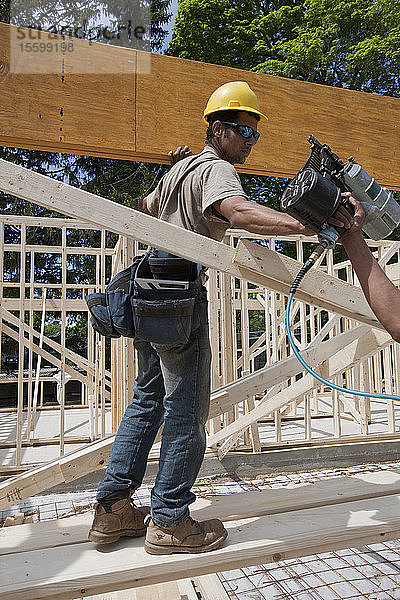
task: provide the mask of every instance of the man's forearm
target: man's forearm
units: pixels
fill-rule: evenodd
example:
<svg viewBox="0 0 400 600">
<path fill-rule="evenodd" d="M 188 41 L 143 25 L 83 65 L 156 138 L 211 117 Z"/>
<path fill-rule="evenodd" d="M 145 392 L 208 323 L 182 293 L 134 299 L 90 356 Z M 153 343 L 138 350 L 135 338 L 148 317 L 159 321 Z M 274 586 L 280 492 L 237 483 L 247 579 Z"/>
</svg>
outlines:
<svg viewBox="0 0 400 600">
<path fill-rule="evenodd" d="M 355 233 L 351 235 L 345 236 L 342 242 L 359 280 L 367 300 L 378 319 L 396 341 L 400 341 L 400 292 L 388 278 L 376 261 L 360 233 Z"/>
<path fill-rule="evenodd" d="M 282 236 L 298 234 L 308 235 L 313 232 L 308 231 L 301 223 L 289 215 L 241 198 L 236 201 L 232 198 L 228 203 L 224 201 L 216 205 L 217 210 L 229 220 L 232 227 L 245 230 L 254 233 L 267 236 L 270 235 L 277 235 Z"/>
</svg>

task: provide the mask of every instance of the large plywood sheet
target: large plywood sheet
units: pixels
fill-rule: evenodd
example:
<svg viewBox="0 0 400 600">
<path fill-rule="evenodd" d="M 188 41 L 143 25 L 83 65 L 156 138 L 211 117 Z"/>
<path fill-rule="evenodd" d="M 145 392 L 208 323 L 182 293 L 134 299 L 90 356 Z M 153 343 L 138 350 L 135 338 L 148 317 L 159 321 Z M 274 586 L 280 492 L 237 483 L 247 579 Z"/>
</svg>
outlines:
<svg viewBox="0 0 400 600">
<path fill-rule="evenodd" d="M 219 86 L 229 81 L 246 80 L 258 96 L 262 110 L 269 118 L 268 124 L 260 124 L 261 137 L 242 171 L 286 177 L 294 175 L 304 163 L 309 151 L 308 136 L 312 133 L 322 142 L 330 145 L 335 152 L 345 159 L 352 155 L 380 181 L 390 187 L 400 187 L 400 141 L 398 127 L 400 116 L 400 100 L 393 98 L 254 73 L 236 69 L 156 55 L 151 55 L 150 74 L 137 74 L 137 123 L 141 125 L 137 132 L 137 152 L 144 152 L 151 147 L 158 153 L 162 153 L 172 146 L 190 142 L 195 151 L 202 150 L 206 127 L 201 119 L 202 111 L 211 93 Z"/>
<path fill-rule="evenodd" d="M 206 101 L 213 90 L 227 81 L 246 80 L 258 95 L 262 109 L 269 117 L 268 123 L 260 125 L 262 136 L 245 166 L 240 169 L 244 172 L 285 177 L 293 176 L 306 160 L 309 148 L 307 138 L 310 133 L 329 145 L 344 159 L 352 155 L 385 186 L 400 190 L 400 144 L 398 130 L 400 119 L 400 99 L 331 87 L 143 52 L 75 39 L 73 52 L 32 54 L 19 52 L 18 40 L 12 27 L 0 23 L 0 145 L 155 162 L 168 162 L 167 152 L 174 147 L 188 142 L 196 153 L 203 148 L 206 128 L 201 117 Z M 10 64 L 10 44 L 14 50 Z"/>
</svg>

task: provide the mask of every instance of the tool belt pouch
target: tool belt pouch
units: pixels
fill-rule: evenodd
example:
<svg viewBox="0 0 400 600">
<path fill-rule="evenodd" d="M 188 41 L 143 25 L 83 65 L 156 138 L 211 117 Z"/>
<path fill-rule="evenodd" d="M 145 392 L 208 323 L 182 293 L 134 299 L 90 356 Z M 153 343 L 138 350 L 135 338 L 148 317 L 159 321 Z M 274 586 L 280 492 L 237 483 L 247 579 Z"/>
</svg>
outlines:
<svg viewBox="0 0 400 600">
<path fill-rule="evenodd" d="M 117 338 L 121 336 L 135 338 L 134 322 L 132 313 L 131 298 L 133 293 L 134 279 L 138 265 L 147 259 L 146 255 L 135 258 L 133 264 L 116 275 L 109 284 L 104 293 L 95 293 L 88 295 L 85 299 L 91 315 L 90 321 L 93 329 L 103 336 L 111 338 Z"/>
<path fill-rule="evenodd" d="M 109 308 L 107 304 L 105 293 L 94 293 L 86 296 L 86 302 L 91 315 L 90 322 L 94 330 L 105 337 L 116 338 L 120 337 L 120 334 L 114 328 Z"/>
<path fill-rule="evenodd" d="M 150 300 L 134 297 L 131 298 L 134 323 L 137 338 L 156 344 L 172 346 L 179 346 L 187 343 L 192 331 L 193 317 L 195 302 L 195 297 L 158 300 Z"/>
</svg>

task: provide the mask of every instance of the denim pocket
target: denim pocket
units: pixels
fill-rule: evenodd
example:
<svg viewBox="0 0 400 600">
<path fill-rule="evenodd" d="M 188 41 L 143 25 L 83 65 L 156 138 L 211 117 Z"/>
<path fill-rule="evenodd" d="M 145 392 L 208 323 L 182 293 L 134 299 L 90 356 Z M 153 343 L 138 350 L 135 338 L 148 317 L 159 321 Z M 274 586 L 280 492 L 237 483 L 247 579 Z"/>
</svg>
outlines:
<svg viewBox="0 0 400 600">
<path fill-rule="evenodd" d="M 194 306 L 193 323 L 192 330 L 195 331 L 198 327 L 209 324 L 208 311 L 208 306 L 207 293 L 205 290 L 200 292 Z"/>
<path fill-rule="evenodd" d="M 134 323 L 135 330 L 137 338 L 156 344 L 162 344 L 172 346 L 182 345 L 187 343 L 192 331 L 194 304 L 195 306 L 195 298 L 191 298 L 168 300 L 146 300 L 135 298 L 131 298 Z"/>
</svg>

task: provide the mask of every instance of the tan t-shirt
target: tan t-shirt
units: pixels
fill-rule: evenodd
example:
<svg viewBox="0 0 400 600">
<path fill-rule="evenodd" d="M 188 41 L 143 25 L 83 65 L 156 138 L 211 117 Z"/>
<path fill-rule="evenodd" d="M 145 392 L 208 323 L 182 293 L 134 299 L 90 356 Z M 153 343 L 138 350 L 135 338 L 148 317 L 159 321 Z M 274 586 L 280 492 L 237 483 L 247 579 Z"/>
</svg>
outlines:
<svg viewBox="0 0 400 600">
<path fill-rule="evenodd" d="M 220 241 L 229 227 L 229 222 L 212 208 L 213 203 L 235 195 L 242 196 L 247 199 L 242 187 L 238 174 L 233 166 L 228 162 L 220 158 L 212 147 L 207 146 L 200 154 L 188 157 L 175 164 L 171 169 L 160 181 L 155 190 L 147 196 L 147 208 L 151 215 L 165 221 Z"/>
</svg>

